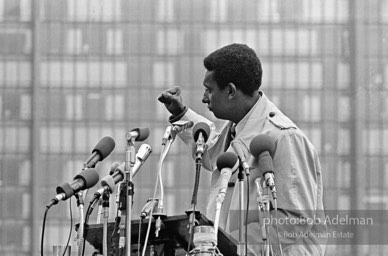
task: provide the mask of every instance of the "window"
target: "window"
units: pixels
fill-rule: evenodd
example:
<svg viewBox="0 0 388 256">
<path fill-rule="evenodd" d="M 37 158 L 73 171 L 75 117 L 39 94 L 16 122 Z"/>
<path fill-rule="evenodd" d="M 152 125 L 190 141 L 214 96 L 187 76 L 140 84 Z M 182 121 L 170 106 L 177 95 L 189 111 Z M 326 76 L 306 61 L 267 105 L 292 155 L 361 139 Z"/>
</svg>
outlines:
<svg viewBox="0 0 388 256">
<path fill-rule="evenodd" d="M 20 97 L 20 118 L 23 120 L 30 120 L 31 118 L 32 109 L 31 100 L 31 95 L 29 94 L 21 94 Z"/>
<path fill-rule="evenodd" d="M 338 117 L 339 121 L 345 122 L 350 120 L 350 100 L 348 96 L 340 96 L 338 99 Z"/>
<path fill-rule="evenodd" d="M 161 30 L 157 32 L 157 53 L 160 54 L 177 54 L 181 52 L 182 52 L 182 48 L 184 44 L 184 40 L 183 33 L 178 30 L 174 29 L 171 29 L 167 30 Z"/>
<path fill-rule="evenodd" d="M 8 152 L 28 152 L 30 144 L 30 131 L 28 128 L 24 127 L 7 127 L 5 128 L 0 128 L 0 138 L 4 138 L 4 142 L 3 142 L 6 146 L 6 148 L 2 148 Z"/>
<path fill-rule="evenodd" d="M 174 4 L 173 0 L 165 0 L 161 1 L 157 1 L 158 6 L 157 13 L 157 20 L 167 22 L 172 22 L 174 19 Z"/>
<path fill-rule="evenodd" d="M 30 52 L 31 50 L 31 34 L 29 30 L 20 28 L 21 29 L 2 29 L 1 33 L 0 34 L 0 45 L 2 46 L 0 49 L 0 54 L 8 55 L 13 54 L 26 54 Z"/>
<path fill-rule="evenodd" d="M 304 95 L 302 99 L 302 109 L 304 113 L 303 112 L 302 118 L 306 121 L 312 122 L 316 122 L 321 120 L 321 101 L 319 96 L 315 95 Z"/>
<path fill-rule="evenodd" d="M 163 88 L 167 85 L 175 84 L 175 80 L 174 67 L 173 63 L 169 62 L 155 62 L 153 66 L 153 83 L 156 88 Z"/>
<path fill-rule="evenodd" d="M 338 153 L 341 154 L 349 154 L 350 152 L 350 131 L 347 129 L 340 129 L 337 136 L 338 146 Z"/>
<path fill-rule="evenodd" d="M 125 106 L 124 97 L 123 95 L 107 95 L 105 98 L 105 115 L 104 115 L 107 120 L 119 120 L 124 118 L 124 110 Z"/>
<path fill-rule="evenodd" d="M 46 86 L 55 87 L 65 86 L 66 87 L 72 87 L 75 85 L 78 87 L 96 87 L 102 85 L 107 86 L 112 85 L 116 87 L 121 87 L 126 86 L 126 66 L 125 62 L 102 62 L 94 61 L 86 62 L 81 61 L 77 62 L 43 62 L 41 69 L 41 77 L 42 85 Z"/>
<path fill-rule="evenodd" d="M 21 86 L 25 87 L 30 86 L 31 78 L 32 80 L 31 73 L 31 63 L 29 62 L 21 61 L 15 62 L 17 61 L 8 61 L 6 62 L 0 62 L 0 85 L 2 84 L 4 85 L 11 86 Z"/>
<path fill-rule="evenodd" d="M 1 0 L 0 3 L 0 21 L 7 20 L 29 21 L 31 20 L 31 8 L 32 3 L 30 2 L 33 0 Z"/>
<path fill-rule="evenodd" d="M 302 12 L 301 17 L 301 21 L 316 22 L 346 22 L 348 19 L 349 10 L 348 9 L 348 0 L 321 0 L 317 1 L 305 0 L 300 1 L 302 5 L 303 14 Z"/>
<path fill-rule="evenodd" d="M 232 43 L 241 43 L 248 44 L 248 47 L 255 48 L 255 35 L 253 31 L 246 32 L 245 30 L 237 29 L 217 29 L 219 30 L 211 29 L 207 29 L 204 34 L 204 50 L 206 55 L 218 49 L 219 48 Z"/>
<path fill-rule="evenodd" d="M 227 0 L 214 0 L 209 2 L 210 4 L 210 20 L 214 22 L 221 22 L 226 21 L 227 17 Z"/>
<path fill-rule="evenodd" d="M 318 52 L 318 39 L 316 31 L 296 29 L 287 29 L 283 30 L 279 29 L 273 29 L 270 34 L 271 38 L 272 45 L 271 49 L 273 53 L 277 54 L 304 55 L 316 55 Z"/>
<path fill-rule="evenodd" d="M 108 29 L 107 32 L 107 53 L 113 55 L 118 55 L 123 53 L 123 37 L 122 30 L 118 29 Z"/>
<path fill-rule="evenodd" d="M 82 104 L 83 102 L 82 95 L 66 95 L 66 119 L 73 120 L 81 120 L 83 116 L 83 111 Z"/>
<path fill-rule="evenodd" d="M 257 16 L 259 21 L 270 21 L 274 22 L 279 21 L 280 17 L 278 10 L 278 1 L 268 0 L 259 0 L 258 7 Z"/>
<path fill-rule="evenodd" d="M 28 159 L 21 159 L 23 160 L 19 160 L 19 167 L 18 171 L 19 173 L 19 177 L 18 184 L 22 185 L 23 186 L 29 186 L 31 182 L 31 161 Z"/>
<path fill-rule="evenodd" d="M 0 14 L 5 20 L 19 20 L 21 12 L 20 7 L 20 1 L 16 0 L 3 0 L 1 1 L 0 2 L 0 11 L 2 11 Z"/>
<path fill-rule="evenodd" d="M 121 4 L 121 0 L 68 0 L 69 18 L 72 20 L 83 21 L 87 20 L 98 21 L 110 21 L 116 19 L 116 17 L 120 17 Z"/>
<path fill-rule="evenodd" d="M 337 172 L 337 182 L 336 187 L 341 188 L 350 188 L 351 180 L 350 163 L 347 161 L 340 161 L 342 160 L 338 161 Z"/>
<path fill-rule="evenodd" d="M 2 117 L 5 119 L 19 119 L 20 115 L 20 99 L 18 94 L 14 92 L 11 92 L 3 94 L 2 102 L 3 104 L 3 110 Z"/>
<path fill-rule="evenodd" d="M 316 128 L 312 128 L 308 129 L 309 128 L 304 128 L 304 130 L 307 136 L 318 151 L 321 151 L 322 146 L 321 140 L 321 136 L 322 132 L 320 129 Z"/>
<path fill-rule="evenodd" d="M 68 153 L 72 152 L 73 136 L 72 129 L 68 127 L 43 127 L 41 129 L 40 140 L 41 152 L 48 153 Z"/>
<path fill-rule="evenodd" d="M 80 29 L 69 29 L 67 32 L 67 53 L 72 54 L 78 54 L 82 53 L 83 49 L 83 37 L 82 30 Z"/>
<path fill-rule="evenodd" d="M 90 93 L 86 96 L 85 103 L 85 117 L 83 117 L 87 120 L 102 120 L 105 107 L 104 101 L 104 97 L 99 93 Z"/>
</svg>

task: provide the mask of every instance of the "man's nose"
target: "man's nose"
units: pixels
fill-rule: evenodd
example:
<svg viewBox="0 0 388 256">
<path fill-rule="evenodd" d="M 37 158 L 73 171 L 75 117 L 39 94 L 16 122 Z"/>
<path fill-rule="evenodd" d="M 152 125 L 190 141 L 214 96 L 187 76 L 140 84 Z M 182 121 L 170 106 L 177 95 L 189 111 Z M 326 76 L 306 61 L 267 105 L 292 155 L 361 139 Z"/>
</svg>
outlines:
<svg viewBox="0 0 388 256">
<path fill-rule="evenodd" d="M 209 103 L 209 101 L 207 93 L 205 92 L 202 99 L 202 103 L 206 103 L 205 104 Z"/>
</svg>

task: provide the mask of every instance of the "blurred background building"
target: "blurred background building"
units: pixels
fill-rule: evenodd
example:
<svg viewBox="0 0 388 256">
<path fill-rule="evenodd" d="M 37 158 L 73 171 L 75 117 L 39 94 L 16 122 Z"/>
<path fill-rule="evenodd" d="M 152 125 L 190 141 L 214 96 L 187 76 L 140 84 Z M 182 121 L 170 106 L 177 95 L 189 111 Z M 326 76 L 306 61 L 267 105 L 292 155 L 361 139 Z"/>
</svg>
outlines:
<svg viewBox="0 0 388 256">
<path fill-rule="evenodd" d="M 183 87 L 183 97 L 187 105 L 213 119 L 201 102 L 203 91 L 202 81 L 204 72 L 202 60 L 206 55 L 220 47 L 233 42 L 245 43 L 256 50 L 262 61 L 264 72 L 262 88 L 271 99 L 305 131 L 319 151 L 324 172 L 325 202 L 326 209 L 367 209 L 380 210 L 383 215 L 387 209 L 388 156 L 388 0 L 211 0 L 0 0 L 0 254 L 6 256 L 39 255 L 42 223 L 45 206 L 55 194 L 56 186 L 72 179 L 82 168 L 84 162 L 97 142 L 104 136 L 111 136 L 117 143 L 113 153 L 97 166 L 101 177 L 107 175 L 113 162 L 125 161 L 126 132 L 137 127 L 150 127 L 151 133 L 146 142 L 152 146 L 153 154 L 135 177 L 134 214 L 136 219 L 145 202 L 153 194 L 163 133 L 168 124 L 168 112 L 156 100 L 161 91 L 176 85 Z M 190 206 L 194 177 L 194 163 L 183 143 L 176 139 L 164 165 L 165 207 L 167 215 L 183 214 Z M 73 199 L 54 206 L 48 213 L 44 245 L 46 255 L 51 255 L 53 245 L 65 244 L 70 231 L 70 203 L 72 207 L 73 223 L 78 221 L 77 207 Z M 388 247 L 372 242 L 388 234 L 387 228 L 383 225 L 374 234 L 364 233 L 356 245 L 329 245 L 327 255 L 387 255 Z M 204 210 L 209 175 L 202 171 L 199 209 Z M 75 233 L 73 229 L 71 244 L 75 255 Z M 91 255 L 92 249 L 89 245 L 85 255 Z M 116 214 L 113 210 L 110 214 L 112 222 Z"/>
</svg>

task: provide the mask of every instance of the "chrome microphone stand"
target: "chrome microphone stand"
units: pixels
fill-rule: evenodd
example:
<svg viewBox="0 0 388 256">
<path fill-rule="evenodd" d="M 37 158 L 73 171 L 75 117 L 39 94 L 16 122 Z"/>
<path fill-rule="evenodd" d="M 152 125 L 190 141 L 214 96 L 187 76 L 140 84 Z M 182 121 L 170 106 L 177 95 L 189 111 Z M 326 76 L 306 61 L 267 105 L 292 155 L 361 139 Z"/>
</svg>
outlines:
<svg viewBox="0 0 388 256">
<path fill-rule="evenodd" d="M 245 220 L 244 211 L 244 173 L 242 168 L 240 168 L 238 174 L 239 194 L 239 214 L 240 212 L 239 221 L 240 226 L 239 231 L 239 241 L 237 245 L 237 255 L 241 256 L 245 256 L 245 252 L 244 231 L 245 223 L 244 218 Z"/>
<path fill-rule="evenodd" d="M 102 204 L 103 210 L 103 241 L 102 245 L 103 249 L 103 256 L 108 256 L 108 244 L 107 240 L 108 232 L 108 227 L 109 209 L 109 192 L 105 192 L 103 195 L 103 200 Z"/>
<path fill-rule="evenodd" d="M 268 234 L 268 230 L 266 224 L 266 223 L 270 223 L 270 200 L 269 187 L 267 187 L 264 182 L 263 184 L 263 188 L 262 189 L 261 182 L 261 178 L 256 178 L 255 182 L 257 191 L 257 197 L 259 216 L 261 224 L 262 238 L 262 239 L 264 243 L 262 253 L 263 256 L 269 256 L 271 251 L 270 242 Z M 263 190 L 265 191 L 263 194 Z"/>
<path fill-rule="evenodd" d="M 126 137 L 127 141 L 127 145 L 125 153 L 125 180 L 124 180 L 126 188 L 124 190 L 126 194 L 126 199 L 125 222 L 125 226 L 126 234 L 125 232 L 126 241 L 125 246 L 126 244 L 126 256 L 131 256 L 131 225 L 132 207 L 132 203 L 134 191 L 134 185 L 132 181 L 132 169 L 136 161 L 135 142 L 135 138 L 131 137 L 131 133 L 127 133 Z"/>
<path fill-rule="evenodd" d="M 84 204 L 83 195 L 82 191 L 79 192 L 75 194 L 75 195 L 77 199 L 77 205 L 79 208 L 80 218 L 79 222 L 78 237 L 78 255 L 81 256 L 82 256 L 83 252 L 84 236 L 84 227 L 85 223 L 84 208 Z"/>
</svg>

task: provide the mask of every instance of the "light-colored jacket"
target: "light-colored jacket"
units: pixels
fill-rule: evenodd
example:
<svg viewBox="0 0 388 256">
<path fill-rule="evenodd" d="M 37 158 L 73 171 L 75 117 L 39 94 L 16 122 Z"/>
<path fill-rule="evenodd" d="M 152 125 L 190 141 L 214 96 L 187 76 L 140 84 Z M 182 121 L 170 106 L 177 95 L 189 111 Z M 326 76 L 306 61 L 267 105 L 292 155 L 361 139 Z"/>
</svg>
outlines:
<svg viewBox="0 0 388 256">
<path fill-rule="evenodd" d="M 250 159 L 249 144 L 254 137 L 260 134 L 266 134 L 274 138 L 276 147 L 273 157 L 273 162 L 278 200 L 278 219 L 279 237 L 285 255 L 324 255 L 326 239 L 325 240 L 326 226 L 323 222 L 318 223 L 317 218 L 324 218 L 322 197 L 323 191 L 321 168 L 317 152 L 315 148 L 299 128 L 274 105 L 262 92 L 259 100 L 246 116 L 236 125 L 236 135 L 235 140 L 239 141 L 242 146 L 245 156 Z M 209 219 L 214 220 L 216 198 L 219 192 L 218 181 L 220 173 L 216 166 L 217 157 L 224 152 L 226 138 L 232 122 L 226 121 L 218 132 L 214 124 L 209 120 L 189 109 L 180 120 L 190 120 L 195 123 L 200 122 L 208 123 L 212 131 L 207 142 L 207 150 L 203 157 L 203 167 L 212 172 L 212 176 L 210 192 L 206 215 Z M 237 177 L 237 171 L 231 177 L 230 182 L 222 208 L 219 225 L 228 233 L 238 240 L 239 236 L 239 193 Z M 260 226 L 260 220 L 257 208 L 255 178 L 260 175 L 258 170 L 251 170 L 250 181 L 248 231 L 248 247 L 251 252 L 250 255 L 260 255 L 263 243 Z M 278 239 L 276 235 L 275 213 L 271 210 L 271 220 L 275 220 L 269 226 L 269 237 L 275 255 L 279 255 Z M 188 130 L 178 135 L 192 150 L 195 146 L 191 132 Z M 231 146 L 226 151 L 234 151 Z M 248 195 L 244 195 L 245 200 Z"/>
</svg>

